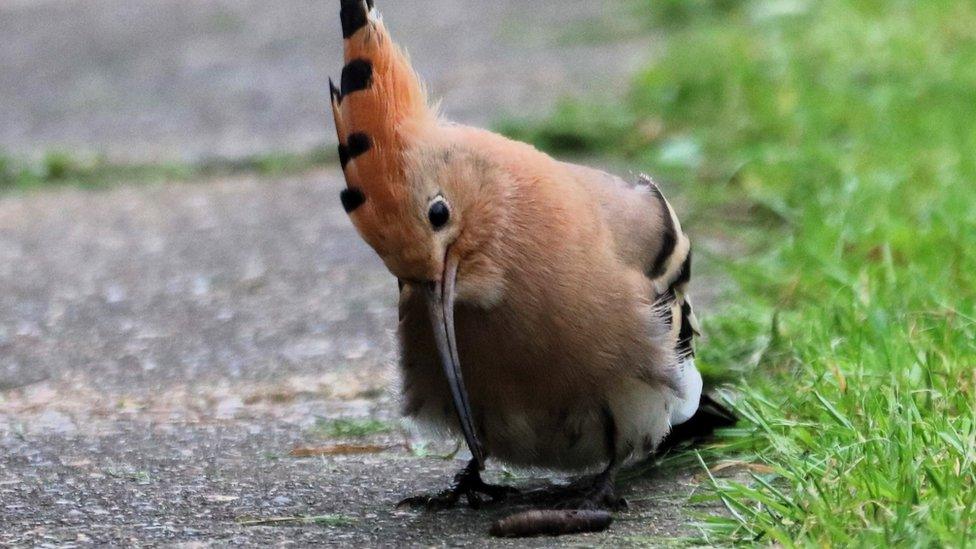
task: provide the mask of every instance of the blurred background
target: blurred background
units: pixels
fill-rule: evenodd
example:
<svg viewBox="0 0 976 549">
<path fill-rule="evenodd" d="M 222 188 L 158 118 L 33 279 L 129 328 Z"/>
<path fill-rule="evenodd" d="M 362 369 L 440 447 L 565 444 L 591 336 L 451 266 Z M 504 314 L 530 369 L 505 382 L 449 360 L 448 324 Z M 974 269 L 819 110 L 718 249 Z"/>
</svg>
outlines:
<svg viewBox="0 0 976 549">
<path fill-rule="evenodd" d="M 4 42 L 0 60 L 0 145 L 10 154 L 36 155 L 61 150 L 76 156 L 103 155 L 111 162 L 196 162 L 213 158 L 238 159 L 254 155 L 305 153 L 333 141 L 326 76 L 341 72 L 341 34 L 336 35 L 336 1 L 288 0 L 274 5 L 255 1 L 23 1 L 5 2 L 0 27 Z M 561 95 L 623 91 L 631 74 L 648 55 L 649 38 L 637 32 L 624 8 L 598 2 L 543 2 L 529 8 L 514 0 L 485 3 L 436 0 L 427 3 L 391 2 L 382 13 L 397 25 L 398 37 L 451 117 L 471 123 L 488 125 L 501 116 L 546 111 Z"/>
<path fill-rule="evenodd" d="M 343 214 L 327 86 L 342 66 L 337 2 L 333 0 L 10 0 L 0 3 L 0 544 L 173 542 L 390 544 L 483 543 L 487 518 L 471 511 L 432 516 L 394 513 L 398 498 L 443 488 L 458 463 L 448 447 L 420 442 L 397 421 L 394 345 L 396 286 Z M 628 477 L 629 510 L 609 534 L 586 543 L 657 545 L 677 539 L 702 543 L 949 544 L 976 536 L 976 406 L 976 255 L 976 6 L 968 0 L 802 0 L 376 1 L 385 19 L 450 119 L 497 129 L 567 159 L 598 165 L 630 178 L 645 170 L 661 182 L 697 246 L 694 293 L 706 327 L 698 358 L 709 378 L 734 398 L 744 425 L 702 451 L 712 471 L 704 476 L 698 460 L 678 457 Z M 536 475 L 496 468 L 490 473 L 507 481 L 538 481 Z"/>
</svg>

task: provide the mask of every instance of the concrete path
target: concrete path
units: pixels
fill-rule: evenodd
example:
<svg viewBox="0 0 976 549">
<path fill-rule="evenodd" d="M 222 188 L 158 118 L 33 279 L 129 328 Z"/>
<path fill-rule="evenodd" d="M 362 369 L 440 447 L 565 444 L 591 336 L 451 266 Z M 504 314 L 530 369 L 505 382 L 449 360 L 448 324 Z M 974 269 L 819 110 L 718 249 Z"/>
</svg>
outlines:
<svg viewBox="0 0 976 549">
<path fill-rule="evenodd" d="M 102 153 L 117 161 L 191 161 L 206 157 L 235 157 L 268 152 L 301 152 L 335 139 L 328 110 L 328 76 L 339 77 L 342 65 L 337 0 L 8 0 L 0 4 L 0 150 L 31 154 L 52 148 Z M 459 121 L 482 124 L 495 121 L 498 116 L 545 112 L 563 94 L 618 94 L 625 90 L 629 75 L 647 55 L 649 39 L 630 32 L 629 15 L 621 3 L 580 0 L 389 0 L 378 3 L 396 39 L 407 48 L 434 95 L 443 99 L 445 111 Z"/>
</svg>

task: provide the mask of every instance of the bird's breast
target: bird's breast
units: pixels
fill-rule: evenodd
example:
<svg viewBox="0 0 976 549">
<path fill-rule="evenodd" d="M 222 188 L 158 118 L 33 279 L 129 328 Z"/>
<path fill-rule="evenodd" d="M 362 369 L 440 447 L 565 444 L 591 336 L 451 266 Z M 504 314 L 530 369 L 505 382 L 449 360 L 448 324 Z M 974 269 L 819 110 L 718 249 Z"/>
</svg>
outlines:
<svg viewBox="0 0 976 549">
<path fill-rule="evenodd" d="M 492 456 L 516 464 L 578 470 L 596 466 L 607 461 L 605 409 L 613 410 L 627 435 L 621 444 L 634 451 L 656 442 L 668 428 L 659 422 L 665 415 L 662 389 L 650 373 L 655 362 L 669 356 L 653 338 L 651 306 L 643 305 L 624 280 L 616 280 L 616 291 L 597 291 L 606 281 L 597 273 L 592 280 L 534 285 L 530 281 L 508 286 L 503 298 L 489 308 L 460 302 L 455 312 L 458 355 L 480 437 Z M 408 301 L 401 309 L 400 333 L 405 414 L 428 424 L 456 432 L 456 420 L 450 396 L 435 350 L 424 305 Z"/>
</svg>

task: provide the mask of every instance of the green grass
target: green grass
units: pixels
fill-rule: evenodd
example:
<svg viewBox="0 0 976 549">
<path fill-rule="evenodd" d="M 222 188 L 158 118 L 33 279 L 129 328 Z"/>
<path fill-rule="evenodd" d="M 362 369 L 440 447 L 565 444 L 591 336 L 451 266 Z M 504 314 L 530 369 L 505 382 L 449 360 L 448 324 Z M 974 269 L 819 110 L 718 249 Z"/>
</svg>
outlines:
<svg viewBox="0 0 976 549">
<path fill-rule="evenodd" d="M 302 153 L 273 152 L 234 159 L 214 158 L 191 163 L 137 163 L 123 164 L 112 162 L 101 156 L 84 156 L 64 151 L 49 151 L 36 161 L 0 153 L 0 191 L 27 190 L 59 185 L 68 185 L 89 188 L 102 188 L 121 183 L 137 183 L 167 181 L 183 181 L 251 173 L 263 176 L 281 176 L 304 172 L 319 166 L 335 164 L 338 156 L 332 149 L 318 148 Z"/>
<path fill-rule="evenodd" d="M 691 202 L 690 231 L 726 240 L 736 252 L 718 257 L 720 275 L 736 279 L 726 310 L 707 318 L 700 358 L 710 372 L 732 372 L 743 426 L 706 452 L 707 456 L 762 464 L 773 470 L 738 482 L 716 475 L 710 496 L 723 500 L 730 514 L 706 519 L 703 532 L 710 543 L 750 541 L 788 545 L 863 546 L 963 546 L 976 544 L 976 6 L 969 0 L 680 1 L 641 0 L 641 14 L 667 39 L 665 55 L 636 77 L 633 91 L 621 106 L 566 102 L 550 120 L 505 125 L 506 131 L 557 151 L 617 153 L 685 191 Z"/>
</svg>

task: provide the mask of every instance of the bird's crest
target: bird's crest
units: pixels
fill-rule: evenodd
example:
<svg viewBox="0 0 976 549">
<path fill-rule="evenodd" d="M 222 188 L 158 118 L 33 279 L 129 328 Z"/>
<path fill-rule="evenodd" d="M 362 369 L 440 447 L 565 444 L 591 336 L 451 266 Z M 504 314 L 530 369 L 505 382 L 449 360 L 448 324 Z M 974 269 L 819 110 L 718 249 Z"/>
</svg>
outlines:
<svg viewBox="0 0 976 549">
<path fill-rule="evenodd" d="M 340 158 L 347 184 L 341 198 L 347 213 L 354 214 L 362 207 L 374 207 L 378 212 L 384 209 L 382 205 L 397 201 L 404 191 L 405 182 L 403 154 L 412 138 L 437 118 L 428 106 L 424 88 L 403 51 L 394 44 L 371 0 L 341 0 L 340 15 L 344 40 L 344 66 L 339 87 L 330 81 L 332 109 L 338 136 Z M 367 224 L 380 220 L 360 219 Z M 369 226 L 360 226 L 360 230 L 369 231 Z"/>
</svg>

